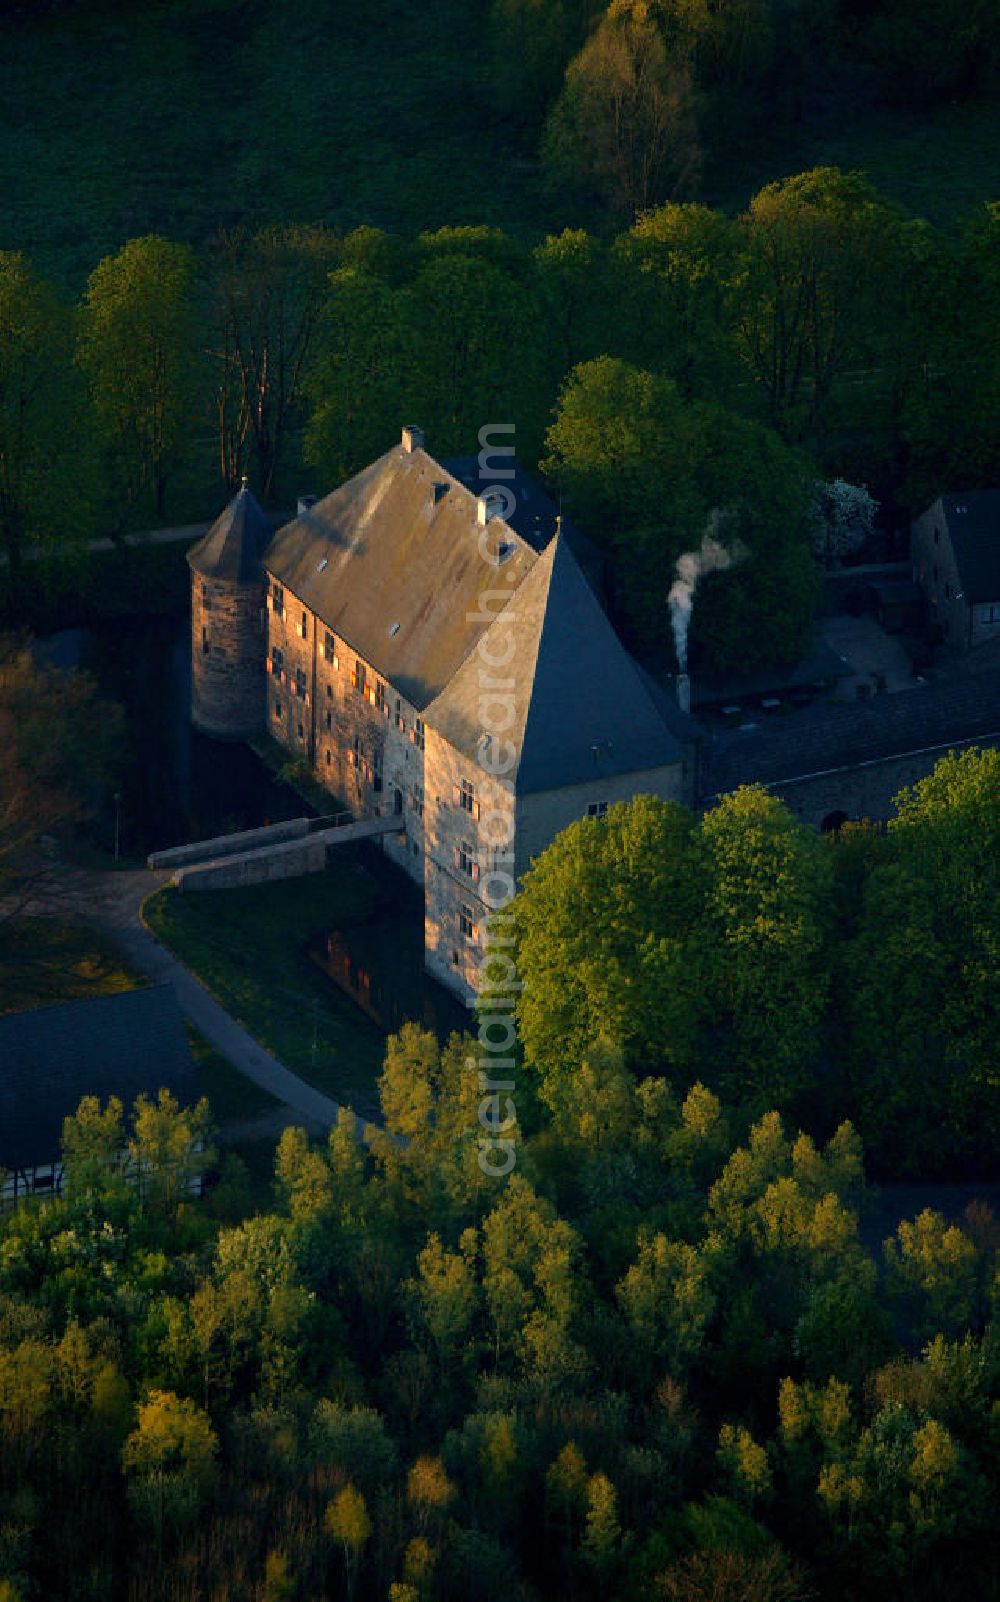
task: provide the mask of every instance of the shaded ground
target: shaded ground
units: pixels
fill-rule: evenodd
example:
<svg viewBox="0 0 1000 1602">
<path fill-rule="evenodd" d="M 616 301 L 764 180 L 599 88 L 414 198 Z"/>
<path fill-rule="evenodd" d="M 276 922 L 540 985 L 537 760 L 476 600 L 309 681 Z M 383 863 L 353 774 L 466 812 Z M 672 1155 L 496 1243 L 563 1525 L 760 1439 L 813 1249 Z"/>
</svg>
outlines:
<svg viewBox="0 0 1000 1602">
<path fill-rule="evenodd" d="M 914 689 L 914 678 L 911 659 L 900 636 L 888 634 L 870 613 L 857 616 L 843 614 L 824 619 L 821 626 L 822 637 L 849 665 L 852 674 L 838 682 L 831 694 L 835 700 L 856 700 L 858 685 L 866 685 L 873 693 L 880 678 L 883 694 Z"/>
<path fill-rule="evenodd" d="M 141 870 L 103 873 L 55 864 L 36 881 L 26 910 L 32 918 L 75 921 L 92 926 L 117 946 L 127 959 L 128 969 L 154 981 L 172 984 L 183 1015 L 212 1050 L 275 1101 L 290 1108 L 296 1119 L 317 1127 L 328 1127 L 336 1120 L 339 1104 L 298 1077 L 281 1060 L 265 1049 L 143 925 L 140 908 L 145 897 L 162 885 L 167 875 Z M 230 1081 L 225 1091 L 231 1105 L 226 1109 L 238 1118 L 241 1109 L 239 1087 Z M 247 1093 L 245 1110 L 255 1116 L 261 1111 L 261 1097 Z"/>
</svg>

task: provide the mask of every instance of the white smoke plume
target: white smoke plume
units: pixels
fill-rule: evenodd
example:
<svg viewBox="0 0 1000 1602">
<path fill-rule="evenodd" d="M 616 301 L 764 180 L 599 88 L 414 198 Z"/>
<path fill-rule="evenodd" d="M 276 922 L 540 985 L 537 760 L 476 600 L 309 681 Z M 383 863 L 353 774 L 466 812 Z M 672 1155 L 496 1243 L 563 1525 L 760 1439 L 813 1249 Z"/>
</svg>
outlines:
<svg viewBox="0 0 1000 1602">
<path fill-rule="evenodd" d="M 716 510 L 711 513 L 698 550 L 683 553 L 677 560 L 675 570 L 676 575 L 667 597 L 679 670 L 686 673 L 688 634 L 696 589 L 702 577 L 708 573 L 727 569 L 744 558 L 747 552 L 738 540 L 732 540 L 727 548 L 718 536 L 731 519 L 729 514 Z"/>
</svg>

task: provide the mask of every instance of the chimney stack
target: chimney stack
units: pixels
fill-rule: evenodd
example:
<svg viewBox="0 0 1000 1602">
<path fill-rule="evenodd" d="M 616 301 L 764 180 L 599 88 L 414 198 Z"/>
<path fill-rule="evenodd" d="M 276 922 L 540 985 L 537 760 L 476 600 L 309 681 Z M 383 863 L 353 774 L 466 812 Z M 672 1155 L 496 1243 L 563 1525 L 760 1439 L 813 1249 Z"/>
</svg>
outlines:
<svg viewBox="0 0 1000 1602">
<path fill-rule="evenodd" d="M 503 496 L 495 491 L 487 491 L 478 497 L 477 506 L 477 516 L 478 526 L 485 527 L 491 519 L 502 515 Z"/>
<path fill-rule="evenodd" d="M 690 676 L 685 672 L 680 672 L 676 677 L 675 685 L 678 704 L 681 711 L 686 714 L 690 714 L 691 700 Z"/>
<path fill-rule="evenodd" d="M 405 425 L 402 429 L 401 443 L 405 452 L 409 454 L 424 448 L 425 440 L 424 431 L 416 425 Z"/>
</svg>

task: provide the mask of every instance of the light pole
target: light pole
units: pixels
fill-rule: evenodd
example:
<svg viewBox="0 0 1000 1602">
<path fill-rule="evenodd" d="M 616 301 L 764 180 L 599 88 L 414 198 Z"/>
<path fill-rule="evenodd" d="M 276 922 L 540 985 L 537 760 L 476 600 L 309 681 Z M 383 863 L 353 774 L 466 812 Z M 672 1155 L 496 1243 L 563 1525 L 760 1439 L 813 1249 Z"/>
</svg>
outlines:
<svg viewBox="0 0 1000 1602">
<path fill-rule="evenodd" d="M 120 848 L 120 809 L 121 797 L 119 792 L 114 792 L 115 812 L 114 843 L 114 860 L 116 864 L 119 862 Z"/>
</svg>

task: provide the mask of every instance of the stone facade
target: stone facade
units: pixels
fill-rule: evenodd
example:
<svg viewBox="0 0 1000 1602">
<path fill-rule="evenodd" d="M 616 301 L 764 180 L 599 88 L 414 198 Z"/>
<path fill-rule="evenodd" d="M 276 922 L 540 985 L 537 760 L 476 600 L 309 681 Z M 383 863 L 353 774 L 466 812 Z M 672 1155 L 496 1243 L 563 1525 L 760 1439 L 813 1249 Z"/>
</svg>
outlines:
<svg viewBox="0 0 1000 1602">
<path fill-rule="evenodd" d="M 679 764 L 632 773 L 603 777 L 599 775 L 591 782 L 526 795 L 518 798 L 516 835 L 515 874 L 519 878 L 553 839 L 573 821 L 586 816 L 601 817 L 612 804 L 631 800 L 639 794 L 652 794 L 664 799 L 692 804 L 693 797 L 690 780 L 690 763 L 688 759 L 683 766 Z"/>
<path fill-rule="evenodd" d="M 911 553 L 914 581 L 919 584 L 927 599 L 931 622 L 940 625 L 945 642 L 955 650 L 963 652 L 1000 637 L 1000 584 L 994 595 L 988 590 L 970 598 L 957 559 L 943 502 L 940 498 L 913 522 L 911 532 Z M 951 513 L 954 518 L 963 516 L 960 503 Z"/>
<path fill-rule="evenodd" d="M 941 504 L 939 500 L 912 524 L 911 552 L 915 582 L 919 584 L 928 601 L 930 622 L 939 626 L 946 642 L 955 649 L 966 650 L 974 642 L 976 608 L 969 606 L 963 596 L 963 587 Z"/>
<path fill-rule="evenodd" d="M 218 738 L 244 738 L 260 730 L 265 626 L 262 583 L 241 584 L 203 578 L 192 571 L 192 720 L 197 728 Z"/>
<path fill-rule="evenodd" d="M 492 873 L 509 868 L 511 845 L 515 838 L 515 810 L 511 789 L 457 750 L 429 726 L 426 737 L 425 888 L 425 961 L 437 978 L 468 1000 L 477 989 L 491 900 L 495 907 L 505 902 L 504 883 L 491 880 Z"/>
<path fill-rule="evenodd" d="M 268 574 L 267 728 L 274 739 L 307 762 L 317 781 L 357 816 L 391 811 L 402 818 L 401 834 L 384 838 L 385 853 L 421 885 L 424 877 L 424 723 L 410 703 L 313 612 Z"/>
<path fill-rule="evenodd" d="M 866 819 L 875 822 L 884 822 L 895 816 L 894 797 L 903 789 L 911 786 L 930 774 L 938 761 L 951 750 L 962 750 L 974 745 L 982 747 L 997 744 L 996 738 L 979 737 L 974 740 L 954 741 L 894 757 L 886 756 L 865 763 L 783 781 L 767 786 L 804 822 L 820 830 L 838 827 L 844 822 Z"/>
</svg>

